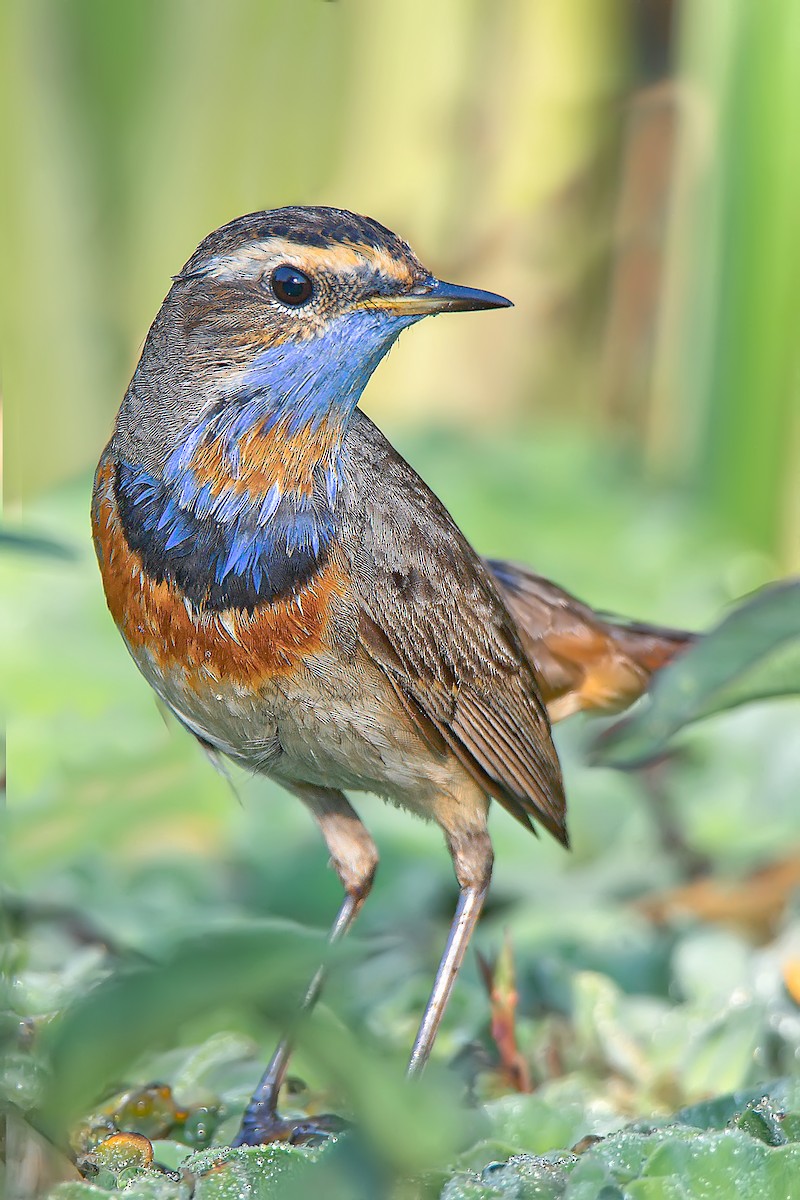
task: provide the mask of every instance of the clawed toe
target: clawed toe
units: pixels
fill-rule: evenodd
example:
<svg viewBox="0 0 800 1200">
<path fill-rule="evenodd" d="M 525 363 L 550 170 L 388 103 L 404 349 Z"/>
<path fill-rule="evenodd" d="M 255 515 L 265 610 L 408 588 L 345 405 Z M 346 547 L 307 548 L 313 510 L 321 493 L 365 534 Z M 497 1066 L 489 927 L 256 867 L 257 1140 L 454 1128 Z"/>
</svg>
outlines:
<svg viewBox="0 0 800 1200">
<path fill-rule="evenodd" d="M 328 1137 L 345 1131 L 350 1128 L 350 1123 L 336 1114 L 326 1113 L 307 1118 L 282 1117 L 276 1111 L 271 1110 L 249 1111 L 245 1114 L 240 1130 L 233 1142 L 233 1146 L 253 1146 L 279 1142 L 294 1145 L 316 1146 L 326 1141 Z"/>
</svg>

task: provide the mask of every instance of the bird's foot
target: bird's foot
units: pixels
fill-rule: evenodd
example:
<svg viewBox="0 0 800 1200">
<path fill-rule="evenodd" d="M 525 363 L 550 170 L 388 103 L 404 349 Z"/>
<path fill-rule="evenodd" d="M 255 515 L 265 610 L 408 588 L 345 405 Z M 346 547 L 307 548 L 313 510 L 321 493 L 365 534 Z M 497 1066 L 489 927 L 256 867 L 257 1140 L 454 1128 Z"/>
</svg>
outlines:
<svg viewBox="0 0 800 1200">
<path fill-rule="evenodd" d="M 232 1143 L 233 1147 L 254 1146 L 278 1142 L 294 1145 L 319 1145 L 332 1135 L 340 1133 L 350 1128 L 350 1123 L 335 1114 L 325 1113 L 305 1118 L 281 1117 L 274 1105 L 262 1102 L 249 1105 L 245 1112 L 238 1132 Z"/>
</svg>

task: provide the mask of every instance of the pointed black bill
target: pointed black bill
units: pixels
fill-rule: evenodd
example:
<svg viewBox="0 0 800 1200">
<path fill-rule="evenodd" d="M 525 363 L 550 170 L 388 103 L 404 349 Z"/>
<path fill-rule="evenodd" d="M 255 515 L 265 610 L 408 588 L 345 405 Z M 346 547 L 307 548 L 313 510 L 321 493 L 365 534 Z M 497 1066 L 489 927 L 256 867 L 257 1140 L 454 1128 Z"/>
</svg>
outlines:
<svg viewBox="0 0 800 1200">
<path fill-rule="evenodd" d="M 425 315 L 446 312 L 469 311 L 511 307 L 513 303 L 506 298 L 490 292 L 466 287 L 438 280 L 432 280 L 414 291 L 390 296 L 375 296 L 366 301 L 366 306 L 396 313 Z"/>
</svg>

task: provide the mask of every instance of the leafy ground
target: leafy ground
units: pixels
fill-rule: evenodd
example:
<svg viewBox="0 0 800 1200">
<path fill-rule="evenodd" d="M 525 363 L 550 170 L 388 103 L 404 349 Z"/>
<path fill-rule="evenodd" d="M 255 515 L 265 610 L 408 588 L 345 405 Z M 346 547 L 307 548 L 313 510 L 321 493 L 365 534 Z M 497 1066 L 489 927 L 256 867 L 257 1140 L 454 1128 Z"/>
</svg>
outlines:
<svg viewBox="0 0 800 1200">
<path fill-rule="evenodd" d="M 476 940 L 485 964 L 470 956 L 428 1074 L 412 1095 L 402 1083 L 402 1066 L 455 903 L 455 885 L 437 832 L 365 796 L 357 805 L 380 845 L 382 862 L 373 896 L 293 1063 L 293 1084 L 284 1106 L 304 1115 L 333 1110 L 354 1120 L 354 1131 L 322 1146 L 226 1152 L 240 1109 L 317 956 L 340 895 L 316 836 L 299 807 L 268 783 L 237 775 L 232 788 L 156 708 L 106 616 L 88 541 L 87 480 L 37 505 L 14 530 L 44 540 L 3 542 L 3 644 L 13 715 L 10 723 L 3 1086 L 12 1114 L 9 1148 L 21 1195 L 54 1184 L 76 1200 L 121 1187 L 140 1197 L 308 1196 L 660 1198 L 710 1196 L 800 1197 L 800 914 L 794 893 L 800 879 L 798 702 L 771 702 L 712 719 L 682 735 L 667 763 L 628 774 L 586 765 L 598 726 L 576 720 L 557 730 L 569 793 L 573 854 L 524 836 L 501 811 L 492 820 L 498 862 L 491 903 Z M 599 606 L 702 629 L 718 619 L 728 601 L 770 578 L 775 569 L 703 521 L 685 497 L 644 494 L 622 458 L 573 440 L 475 445 L 441 435 L 405 446 L 480 549 L 529 561 Z M 46 1144 L 68 1139 L 90 1180 Z M 146 1135 L 108 1142 L 117 1130 Z M 137 1092 L 157 1080 L 172 1090 Z"/>
</svg>

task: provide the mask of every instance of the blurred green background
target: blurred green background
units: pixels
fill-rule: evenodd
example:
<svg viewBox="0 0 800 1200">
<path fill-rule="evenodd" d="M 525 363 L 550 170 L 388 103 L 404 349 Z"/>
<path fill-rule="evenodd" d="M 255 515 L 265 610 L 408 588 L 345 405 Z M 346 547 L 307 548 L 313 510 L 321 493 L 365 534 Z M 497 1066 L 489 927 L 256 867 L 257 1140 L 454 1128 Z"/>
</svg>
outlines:
<svg viewBox="0 0 800 1200">
<path fill-rule="evenodd" d="M 289 203 L 332 204 L 369 214 L 401 233 L 437 275 L 510 295 L 517 307 L 500 315 L 427 322 L 404 339 L 373 379 L 363 404 L 436 490 L 480 551 L 524 560 L 600 608 L 705 629 L 735 597 L 800 567 L 800 6 L 793 0 L 684 0 L 136 0 L 7 0 L 0 12 L 0 86 L 3 96 L 2 280 L 5 533 L 0 617 L 9 730 L 8 886 L 16 904 L 7 920 L 12 1012 L 49 1014 L 105 969 L 107 941 L 124 957 L 225 917 L 284 916 L 322 928 L 338 905 L 338 889 L 315 833 L 295 803 L 265 782 L 236 777 L 239 805 L 186 736 L 163 720 L 106 614 L 87 529 L 91 474 L 168 281 L 208 230 L 242 212 Z M 797 1069 L 798 1015 L 781 982 L 800 945 L 791 878 L 766 916 L 718 921 L 692 905 L 653 920 L 637 903 L 703 869 L 736 882 L 752 868 L 789 860 L 800 838 L 798 706 L 785 701 L 718 718 L 693 731 L 657 778 L 585 767 L 590 727 L 579 720 L 556 732 L 567 775 L 574 854 L 523 837 L 501 812 L 492 823 L 498 859 L 493 903 L 478 939 L 491 952 L 508 928 L 518 955 L 524 1044 L 554 1110 L 572 1115 L 533 1143 L 538 1151 L 619 1122 Z M 330 1005 L 398 1055 L 410 1042 L 456 895 L 446 856 L 435 831 L 366 797 L 359 805 L 384 857 L 362 926 L 372 952 Z M 228 1027 L 250 1037 L 248 1085 L 275 1023 L 233 998 L 189 1019 L 178 1038 L 186 1046 Z M 439 1046 L 442 1059 L 487 1033 L 488 1003 L 472 959 Z M 576 1043 L 555 1083 L 548 1074 L 549 1038 Z M 302 1056 L 297 1069 L 322 1087 L 325 1072 Z"/>
<path fill-rule="evenodd" d="M 241 212 L 288 203 L 329 203 L 368 213 L 401 232 L 438 273 L 509 293 L 518 307 L 500 321 L 431 322 L 389 360 L 371 391 L 370 410 L 397 425 L 520 426 L 536 437 L 555 422 L 625 447 L 645 479 L 686 485 L 741 537 L 785 566 L 799 565 L 800 433 L 797 336 L 800 182 L 798 139 L 800 16 L 793 0 L 675 4 L 660 0 L 293 0 L 136 0 L 11 0 L 3 6 L 5 325 L 4 371 L 8 403 L 7 497 L 26 495 L 92 466 L 147 329 L 172 274 L 209 230 Z"/>
</svg>

